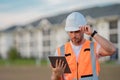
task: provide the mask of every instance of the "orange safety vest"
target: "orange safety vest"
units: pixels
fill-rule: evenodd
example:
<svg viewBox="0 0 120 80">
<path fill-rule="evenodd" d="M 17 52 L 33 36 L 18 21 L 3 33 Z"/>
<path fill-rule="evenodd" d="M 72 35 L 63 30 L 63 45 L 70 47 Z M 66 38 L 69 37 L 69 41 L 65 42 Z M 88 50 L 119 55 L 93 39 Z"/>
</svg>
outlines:
<svg viewBox="0 0 120 80">
<path fill-rule="evenodd" d="M 81 50 L 78 57 L 78 61 L 76 61 L 76 56 L 74 52 L 70 43 L 71 42 L 67 42 L 64 46 L 65 50 L 64 48 L 65 51 L 64 51 L 66 59 L 70 68 L 71 72 L 71 73 L 64 74 L 64 76 L 65 80 L 80 80 L 81 78 L 81 77 L 93 75 L 92 70 L 91 53 L 90 55 L 90 41 L 88 40 L 86 40 L 82 46 Z M 96 60 L 96 70 L 97 76 L 99 74 L 100 68 L 99 63 L 97 58 L 95 58 Z M 61 55 L 60 48 L 56 49 L 58 50 L 58 55 L 60 56 Z M 94 53 L 96 49 L 96 42 L 94 45 Z"/>
</svg>

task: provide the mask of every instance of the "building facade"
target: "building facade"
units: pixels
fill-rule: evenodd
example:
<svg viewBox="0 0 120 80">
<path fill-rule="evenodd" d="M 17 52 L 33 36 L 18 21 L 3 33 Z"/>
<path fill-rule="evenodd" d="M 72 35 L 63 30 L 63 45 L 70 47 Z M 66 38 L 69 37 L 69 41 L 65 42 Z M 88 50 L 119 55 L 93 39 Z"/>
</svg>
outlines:
<svg viewBox="0 0 120 80">
<path fill-rule="evenodd" d="M 0 56 L 3 58 L 7 58 L 7 53 L 11 46 L 12 48 L 12 46 L 16 47 L 22 57 L 26 57 L 28 58 L 33 57 L 41 59 L 42 58 L 47 58 L 49 54 L 50 55 L 54 54 L 57 47 L 64 44 L 65 42 L 69 40 L 67 33 L 64 30 L 65 23 L 65 19 L 70 12 L 66 13 L 65 13 L 53 16 L 42 18 L 41 19 L 25 25 L 20 26 L 13 26 L 7 29 L 0 31 Z M 116 55 L 114 56 L 119 57 L 120 57 L 120 52 L 119 54 L 120 48 L 120 32 L 119 34 L 120 28 L 120 4 L 117 4 L 113 5 L 101 7 L 98 7 L 90 8 L 82 10 L 73 10 L 75 11 L 83 13 L 85 15 L 89 25 L 98 31 L 98 33 L 107 39 L 114 43 L 115 46 L 118 51 Z M 105 57 L 100 60 L 106 60 L 110 59 L 110 57 Z M 85 36 L 87 39 L 91 39 L 89 36 L 85 35 Z"/>
</svg>

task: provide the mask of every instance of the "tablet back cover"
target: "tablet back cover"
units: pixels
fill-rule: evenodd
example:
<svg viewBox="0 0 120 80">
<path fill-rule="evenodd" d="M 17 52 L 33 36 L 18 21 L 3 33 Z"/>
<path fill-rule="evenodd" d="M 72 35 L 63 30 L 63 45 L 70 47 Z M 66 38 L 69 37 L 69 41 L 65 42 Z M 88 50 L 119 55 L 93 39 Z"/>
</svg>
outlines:
<svg viewBox="0 0 120 80">
<path fill-rule="evenodd" d="M 67 62 L 65 57 L 63 56 L 50 56 L 48 57 L 51 63 L 52 67 L 56 68 L 55 67 L 57 58 L 59 60 L 65 61 L 64 62 L 65 65 L 66 63 L 66 67 L 64 73 L 71 73 L 70 69 Z"/>
</svg>

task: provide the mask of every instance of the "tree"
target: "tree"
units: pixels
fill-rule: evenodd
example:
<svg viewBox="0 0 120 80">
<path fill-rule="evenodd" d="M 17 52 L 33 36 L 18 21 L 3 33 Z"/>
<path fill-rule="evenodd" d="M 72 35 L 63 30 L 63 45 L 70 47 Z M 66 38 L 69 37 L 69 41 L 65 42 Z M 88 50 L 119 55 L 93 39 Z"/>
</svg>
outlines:
<svg viewBox="0 0 120 80">
<path fill-rule="evenodd" d="M 20 54 L 15 47 L 11 47 L 8 52 L 8 59 L 10 60 L 14 60 L 20 58 Z"/>
</svg>

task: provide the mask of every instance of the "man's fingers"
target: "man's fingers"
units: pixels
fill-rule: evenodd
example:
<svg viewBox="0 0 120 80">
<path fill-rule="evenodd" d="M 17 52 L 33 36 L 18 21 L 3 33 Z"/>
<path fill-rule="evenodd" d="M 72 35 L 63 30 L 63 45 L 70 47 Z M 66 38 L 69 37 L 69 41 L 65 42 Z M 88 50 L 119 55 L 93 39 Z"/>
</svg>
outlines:
<svg viewBox="0 0 120 80">
<path fill-rule="evenodd" d="M 61 67 L 62 63 L 62 61 L 57 59 L 56 62 L 56 67 Z"/>
<path fill-rule="evenodd" d="M 85 26 L 80 26 L 80 30 L 84 32 L 86 30 Z"/>
<path fill-rule="evenodd" d="M 53 68 L 52 64 L 50 64 L 50 67 Z"/>
<path fill-rule="evenodd" d="M 60 67 L 61 67 L 61 63 L 62 64 L 60 59 L 58 65 Z"/>
<path fill-rule="evenodd" d="M 62 64 L 61 66 L 63 69 L 64 65 L 64 61 L 62 61 Z"/>
<path fill-rule="evenodd" d="M 56 60 L 56 66 L 54 67 L 65 70 L 66 66 L 67 65 L 63 62 L 65 61 L 60 60 Z"/>
<path fill-rule="evenodd" d="M 66 66 L 66 64 L 64 64 L 63 70 L 65 70 Z"/>
<path fill-rule="evenodd" d="M 58 65 L 58 58 L 56 61 L 56 66 L 55 67 L 59 66 Z"/>
<path fill-rule="evenodd" d="M 88 31 L 88 27 L 86 25 L 85 27 L 85 31 Z"/>
</svg>

